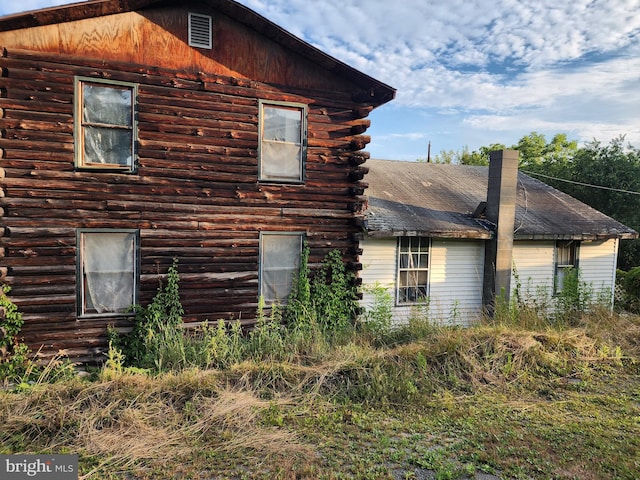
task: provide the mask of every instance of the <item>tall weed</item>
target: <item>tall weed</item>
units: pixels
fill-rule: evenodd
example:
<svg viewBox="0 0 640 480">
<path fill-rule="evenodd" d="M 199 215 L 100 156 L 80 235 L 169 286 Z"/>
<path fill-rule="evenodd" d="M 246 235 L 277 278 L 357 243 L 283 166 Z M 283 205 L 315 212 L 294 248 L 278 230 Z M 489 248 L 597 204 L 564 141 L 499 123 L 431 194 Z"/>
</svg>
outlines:
<svg viewBox="0 0 640 480">
<path fill-rule="evenodd" d="M 62 380 L 75 375 L 74 365 L 65 358 L 64 351 L 54 356 L 45 364 L 38 363 L 35 359 L 37 357 L 25 343 L 19 341 L 19 334 L 24 323 L 22 316 L 17 307 L 7 295 L 10 291 L 10 286 L 2 285 L 0 292 L 0 307 L 2 314 L 0 321 L 0 384 L 13 385 L 15 389 L 20 390 L 30 389 L 34 385 Z"/>
</svg>

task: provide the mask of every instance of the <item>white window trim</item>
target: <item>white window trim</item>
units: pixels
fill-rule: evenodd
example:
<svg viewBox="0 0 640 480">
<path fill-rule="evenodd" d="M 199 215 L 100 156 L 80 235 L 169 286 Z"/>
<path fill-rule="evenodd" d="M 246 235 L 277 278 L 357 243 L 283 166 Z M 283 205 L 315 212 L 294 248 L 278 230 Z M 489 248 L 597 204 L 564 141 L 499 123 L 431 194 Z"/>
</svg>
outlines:
<svg viewBox="0 0 640 480">
<path fill-rule="evenodd" d="M 85 299 L 85 294 L 83 256 L 84 255 L 82 237 L 83 234 L 102 233 L 112 233 L 135 234 L 135 240 L 133 266 L 133 278 L 134 278 L 132 295 L 133 305 L 138 304 L 140 279 L 140 231 L 137 229 L 115 229 L 93 228 L 80 228 L 76 230 L 76 274 L 77 318 L 113 317 L 133 316 L 136 312 L 117 312 L 97 313 L 91 312 L 87 313 L 84 311 Z"/>
<path fill-rule="evenodd" d="M 138 85 L 134 83 L 88 77 L 76 76 L 74 79 L 74 136 L 75 168 L 79 170 L 104 171 L 116 171 L 128 173 L 135 173 L 137 168 L 137 153 L 136 148 L 138 136 L 137 114 L 138 94 Z M 131 165 L 125 165 L 107 164 L 103 165 L 97 164 L 85 164 L 84 159 L 84 143 L 82 114 L 83 108 L 82 84 L 91 83 L 117 87 L 130 88 L 132 91 L 132 141 L 131 150 L 132 156 Z"/>
<path fill-rule="evenodd" d="M 281 102 L 275 101 L 259 100 L 258 131 L 259 129 L 258 162 L 258 180 L 265 183 L 278 183 L 300 184 L 305 182 L 305 177 L 308 139 L 308 129 L 307 125 L 308 121 L 308 108 L 306 104 L 293 102 Z M 262 168 L 263 158 L 262 154 L 263 148 L 264 107 L 279 107 L 293 109 L 299 109 L 302 111 L 301 120 L 301 146 L 298 179 L 288 178 L 263 178 L 262 173 Z"/>
<path fill-rule="evenodd" d="M 258 295 L 264 297 L 263 286 L 263 271 L 264 249 L 264 245 L 263 238 L 266 236 L 273 236 L 277 235 L 282 236 L 294 236 L 299 238 L 299 255 L 298 262 L 300 262 L 302 255 L 302 250 L 304 246 L 304 241 L 306 236 L 304 232 L 286 231 L 281 232 L 277 231 L 272 231 L 268 232 L 260 232 L 259 243 L 259 256 L 258 289 Z M 269 305 L 278 302 L 283 305 L 287 303 L 287 298 L 273 300 L 275 299 L 264 299 L 267 305 Z"/>
<path fill-rule="evenodd" d="M 396 276 L 395 295 L 395 302 L 396 306 L 402 306 L 425 305 L 429 303 L 430 288 L 431 280 L 430 282 L 432 249 L 432 241 L 431 237 L 422 237 L 418 236 L 410 237 L 401 237 L 397 237 L 396 246 L 396 267 L 395 272 Z M 428 258 L 427 267 L 411 268 L 403 268 L 402 271 L 427 271 L 426 295 L 423 301 L 400 301 L 400 276 L 401 268 L 400 264 L 401 258 L 401 240 L 402 238 L 421 239 L 426 239 L 428 243 Z"/>
</svg>

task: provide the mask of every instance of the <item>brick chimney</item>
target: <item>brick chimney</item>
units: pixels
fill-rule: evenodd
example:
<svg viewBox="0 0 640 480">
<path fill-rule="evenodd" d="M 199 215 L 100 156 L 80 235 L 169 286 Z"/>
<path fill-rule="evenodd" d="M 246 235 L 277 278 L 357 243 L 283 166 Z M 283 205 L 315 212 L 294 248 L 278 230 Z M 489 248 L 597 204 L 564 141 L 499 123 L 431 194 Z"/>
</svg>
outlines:
<svg viewBox="0 0 640 480">
<path fill-rule="evenodd" d="M 485 248 L 483 291 L 483 305 L 489 316 L 494 314 L 496 297 L 503 297 L 507 302 L 510 298 L 510 284 L 512 269 L 512 257 L 517 187 L 518 159 L 518 151 L 512 150 L 491 151 L 485 215 L 486 219 L 496 225 L 495 234 L 492 239 L 487 241 Z"/>
</svg>

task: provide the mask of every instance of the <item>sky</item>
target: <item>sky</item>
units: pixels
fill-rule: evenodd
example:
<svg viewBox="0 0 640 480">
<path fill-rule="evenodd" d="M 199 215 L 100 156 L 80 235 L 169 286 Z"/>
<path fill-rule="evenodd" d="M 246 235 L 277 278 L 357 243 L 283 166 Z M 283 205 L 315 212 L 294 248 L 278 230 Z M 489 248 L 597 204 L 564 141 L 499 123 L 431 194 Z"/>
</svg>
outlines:
<svg viewBox="0 0 640 480">
<path fill-rule="evenodd" d="M 633 146 L 640 147 L 640 0 L 371 0 L 238 0 L 243 4 L 314 46 L 397 90 L 396 99 L 371 112 L 372 125 L 367 132 L 373 139 L 366 149 L 373 158 L 412 160 L 426 158 L 429 141 L 432 156 L 444 151 L 474 150 L 497 143 L 512 146 L 522 137 L 534 131 L 545 135 L 548 142 L 559 132 L 580 143 L 595 140 L 605 143 L 623 134 Z M 0 0 L 0 15 L 70 3 L 66 0 Z"/>
</svg>

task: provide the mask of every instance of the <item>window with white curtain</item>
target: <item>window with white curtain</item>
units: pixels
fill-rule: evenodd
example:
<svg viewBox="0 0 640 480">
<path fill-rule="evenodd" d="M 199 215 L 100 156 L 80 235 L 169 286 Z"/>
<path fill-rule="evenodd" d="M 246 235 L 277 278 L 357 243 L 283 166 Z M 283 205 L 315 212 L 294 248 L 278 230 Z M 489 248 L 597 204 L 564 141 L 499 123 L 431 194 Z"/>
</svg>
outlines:
<svg viewBox="0 0 640 480">
<path fill-rule="evenodd" d="M 75 118 L 75 145 L 76 167 L 86 169 L 113 169 L 133 172 L 135 164 L 136 118 L 135 114 L 136 88 L 134 84 L 76 77 L 75 84 L 76 105 Z"/>
<path fill-rule="evenodd" d="M 304 162 L 306 154 L 306 106 L 300 104 L 284 103 L 269 103 L 260 101 L 260 122 L 259 160 L 260 167 L 259 178 L 264 181 L 285 182 L 302 182 L 304 178 Z"/>
<path fill-rule="evenodd" d="M 555 293 L 557 294 L 562 292 L 564 288 L 566 278 L 578 268 L 578 260 L 579 242 L 571 240 L 569 241 L 557 241 L 555 251 Z"/>
<path fill-rule="evenodd" d="M 398 304 L 418 304 L 427 302 L 428 298 L 429 268 L 430 239 L 425 237 L 398 237 L 398 244 L 397 267 L 397 291 L 396 300 Z"/>
<path fill-rule="evenodd" d="M 138 255 L 139 235 L 137 230 L 78 230 L 78 255 L 79 315 L 108 315 L 129 313 L 131 306 L 137 303 L 138 264 L 137 259 Z"/>
<path fill-rule="evenodd" d="M 277 302 L 282 304 L 286 303 L 291 290 L 294 277 L 299 268 L 303 242 L 303 233 L 269 233 L 263 232 L 260 236 L 260 294 L 267 303 Z"/>
</svg>

